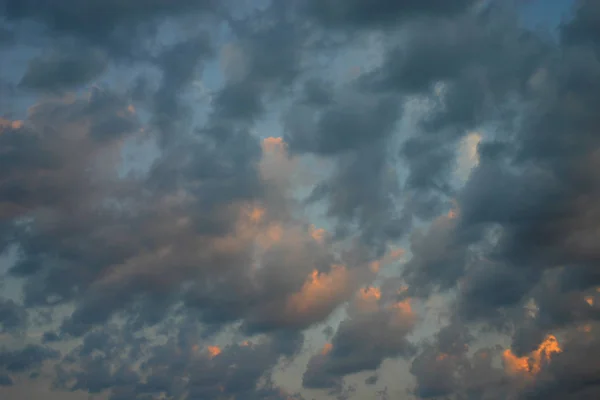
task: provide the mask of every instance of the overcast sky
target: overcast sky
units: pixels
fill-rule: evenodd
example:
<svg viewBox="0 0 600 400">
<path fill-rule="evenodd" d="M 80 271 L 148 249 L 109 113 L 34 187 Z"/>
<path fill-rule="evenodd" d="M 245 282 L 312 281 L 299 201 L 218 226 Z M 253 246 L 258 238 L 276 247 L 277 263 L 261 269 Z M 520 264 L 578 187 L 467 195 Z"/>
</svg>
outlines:
<svg viewBox="0 0 600 400">
<path fill-rule="evenodd" d="M 0 0 L 0 398 L 64 400 L 594 400 L 600 398 L 600 32 L 600 0 Z"/>
</svg>

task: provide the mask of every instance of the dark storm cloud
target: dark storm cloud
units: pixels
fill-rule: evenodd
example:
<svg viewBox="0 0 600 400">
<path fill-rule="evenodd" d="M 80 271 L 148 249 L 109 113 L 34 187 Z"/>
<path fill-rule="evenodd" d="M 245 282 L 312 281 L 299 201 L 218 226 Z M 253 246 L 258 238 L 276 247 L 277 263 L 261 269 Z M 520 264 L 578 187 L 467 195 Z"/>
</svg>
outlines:
<svg viewBox="0 0 600 400">
<path fill-rule="evenodd" d="M 280 95 L 290 90 L 293 83 L 302 72 L 302 58 L 309 46 L 306 28 L 291 13 L 292 3 L 274 2 L 266 11 L 240 19 L 232 19 L 228 21 L 233 34 L 233 39 L 223 51 L 221 55 L 221 66 L 226 79 L 225 85 L 213 98 L 213 117 L 218 120 L 230 120 L 242 123 L 252 122 L 264 114 L 266 101 L 276 99 Z M 268 22 L 263 24 L 256 21 Z"/>
<path fill-rule="evenodd" d="M 441 276 L 440 271 L 457 271 L 449 282 L 460 282 L 457 314 L 465 320 L 482 319 L 494 324 L 503 320 L 513 327 L 513 349 L 519 357 L 536 350 L 547 334 L 562 329 L 577 327 L 599 319 L 593 296 L 589 297 L 599 283 L 596 271 L 598 261 L 594 228 L 598 223 L 596 206 L 598 193 L 595 165 L 600 144 L 596 135 L 600 122 L 592 104 L 597 103 L 600 90 L 597 84 L 600 64 L 595 47 L 596 36 L 590 24 L 594 17 L 592 2 L 583 1 L 574 20 L 563 26 L 564 41 L 559 48 L 548 48 L 537 66 L 521 76 L 518 94 L 524 107 L 517 125 L 495 145 L 483 144 L 480 161 L 463 190 L 458 193 L 458 216 L 450 235 L 454 242 L 436 263 L 442 268 L 426 273 L 426 268 L 410 266 L 421 258 L 418 252 L 409 263 L 409 277 L 423 274 L 420 285 L 429 285 Z M 593 351 L 576 362 L 565 350 L 550 361 L 548 370 L 555 368 L 566 370 L 564 380 L 536 377 L 540 390 L 523 398 L 592 398 L 595 394 L 594 383 L 588 379 L 588 367 L 580 368 L 576 365 L 595 365 Z M 463 383 L 425 392 L 420 395 L 461 393 Z M 459 261 L 453 269 L 452 253 L 471 254 L 473 262 Z M 530 316 L 520 310 L 530 298 L 535 300 L 536 311 Z M 491 75 L 494 79 L 491 94 L 503 94 L 495 87 L 505 76 Z M 575 342 L 582 347 L 585 340 L 581 335 Z M 516 72 L 505 77 L 518 78 Z M 550 390 L 549 381 L 557 383 Z M 495 70 L 488 66 L 486 73 Z"/>
<path fill-rule="evenodd" d="M 58 368 L 58 385 L 72 391 L 84 390 L 94 394 L 111 388 L 111 400 L 159 396 L 161 392 L 176 397 L 188 393 L 189 398 L 217 399 L 223 396 L 233 396 L 251 399 L 278 399 L 297 398 L 280 389 L 267 379 L 264 383 L 260 383 L 282 357 L 292 357 L 300 350 L 304 339 L 297 333 L 276 335 L 259 342 L 235 344 L 222 348 L 209 348 L 202 342 L 198 328 L 189 323 L 177 324 L 174 335 L 168 337 L 165 344 L 151 345 L 113 328 L 92 332 L 85 336 L 83 344 L 68 354 Z M 139 368 L 133 368 L 140 355 L 140 351 L 147 355 Z"/>
<path fill-rule="evenodd" d="M 249 80 L 229 84 L 214 97 L 214 106 L 216 114 L 219 118 L 235 120 L 251 120 L 262 113 L 264 108 L 261 96 L 261 91 L 256 82 Z"/>
<path fill-rule="evenodd" d="M 416 292 L 428 292 L 434 289 L 446 290 L 455 286 L 459 278 L 463 276 L 466 267 L 472 262 L 470 253 L 464 240 L 456 230 L 457 221 L 449 216 L 441 216 L 432 222 L 426 232 L 420 231 L 414 232 L 410 239 L 410 250 L 413 256 L 406 264 L 403 274 L 409 285 L 409 290 Z"/>
<path fill-rule="evenodd" d="M 50 348 L 37 345 L 29 345 L 21 349 L 15 350 L 10 350 L 3 348 L 0 352 L 0 367 L 11 373 L 22 373 L 41 366 L 46 360 L 57 360 L 60 356 L 59 352 Z"/>
<path fill-rule="evenodd" d="M 26 328 L 27 318 L 26 310 L 20 305 L 9 299 L 0 298 L 0 333 L 13 332 L 17 332 L 22 329 Z"/>
<path fill-rule="evenodd" d="M 376 0 L 368 2 L 357 0 L 344 1 L 340 0 L 309 0 L 305 5 L 307 13 L 327 26 L 349 28 L 376 27 L 395 24 L 411 18 L 427 16 L 450 16 L 465 10 L 476 2 L 473 0 L 458 0 L 450 2 L 442 0 L 426 0 L 422 1 L 414 0 Z"/>
<path fill-rule="evenodd" d="M 416 322 L 416 317 L 408 301 L 388 304 L 388 300 L 368 297 L 358 297 L 349 309 L 349 318 L 341 322 L 330 343 L 318 354 L 312 357 L 303 378 L 303 385 L 308 388 L 324 388 L 340 390 L 344 376 L 359 372 L 376 370 L 385 359 L 397 357 L 409 357 L 414 355 L 415 347 L 406 337 L 412 330 Z"/>
<path fill-rule="evenodd" d="M 12 386 L 14 383 L 13 379 L 7 374 L 0 374 L 0 386 Z"/>
<path fill-rule="evenodd" d="M 332 258 L 324 248 L 316 248 L 310 235 L 265 253 L 263 270 L 255 277 L 248 276 L 254 253 L 254 237 L 237 237 L 239 229 L 245 229 L 245 203 L 263 202 L 269 212 L 270 207 L 258 169 L 262 154 L 259 143 L 246 126 L 229 123 L 217 112 L 210 117 L 208 126 L 197 128 L 195 137 L 180 133 L 179 126 L 168 124 L 173 131 L 159 133 L 174 137 L 144 178 L 119 178 L 118 168 L 123 138 L 143 138 L 136 129 L 137 113 L 122 96 L 95 88 L 88 99 L 60 100 L 43 102 L 33 108 L 27 120 L 18 128 L 11 127 L 2 137 L 8 150 L 2 194 L 15 211 L 6 217 L 19 246 L 19 259 L 10 271 L 13 276 L 25 277 L 24 290 L 25 302 L 29 307 L 75 302 L 75 311 L 62 322 L 59 337 L 80 336 L 125 310 L 132 328 L 157 324 L 180 300 L 198 310 L 202 319 L 217 330 L 230 323 L 244 319 L 248 332 L 276 330 L 282 326 L 307 327 L 330 314 L 342 297 L 295 318 L 288 317 L 288 295 L 300 290 L 314 268 L 325 271 Z M 179 123 L 179 91 L 194 77 L 196 64 L 209 53 L 206 36 L 197 36 L 167 49 L 159 56 L 157 64 L 163 72 L 163 79 L 156 96 L 162 101 L 153 105 Z M 249 77 L 270 80 L 287 79 L 285 74 L 254 69 Z M 17 218 L 35 216 L 27 225 L 17 225 Z M 46 175 L 43 188 L 38 181 L 41 173 Z M 217 105 L 217 109 L 232 109 L 231 105 Z"/>
<path fill-rule="evenodd" d="M 325 201 L 328 208 L 328 215 L 338 221 L 338 233 L 345 237 L 348 225 L 359 223 L 364 241 L 370 244 L 381 244 L 381 238 L 401 236 L 409 225 L 404 215 L 396 209 L 395 202 L 400 194 L 397 173 L 389 164 L 394 158 L 387 145 L 403 110 L 400 100 L 394 96 L 382 96 L 366 94 L 352 90 L 334 92 L 327 95 L 332 97 L 325 102 L 303 99 L 289 110 L 285 120 L 286 131 L 285 138 L 292 154 L 308 153 L 331 158 L 336 162 L 332 177 L 323 181 L 313 190 L 308 202 Z M 310 79 L 305 85 L 305 97 L 309 89 L 316 84 Z M 325 85 L 324 90 L 330 89 Z"/>
<path fill-rule="evenodd" d="M 304 100 L 308 105 L 325 106 L 330 105 L 333 100 L 334 94 L 334 88 L 332 83 L 320 78 L 311 78 L 304 83 L 303 94 Z"/>
<path fill-rule="evenodd" d="M 16 22 L 31 20 L 42 24 L 47 30 L 49 34 L 80 39 L 88 43 L 105 47 L 116 55 L 126 57 L 136 56 L 140 49 L 134 49 L 133 45 L 138 44 L 137 40 L 145 36 L 156 32 L 156 25 L 161 18 L 199 12 L 207 12 L 215 9 L 216 2 L 209 0 L 184 0 L 172 4 L 161 0 L 141 1 L 129 1 L 125 3 L 118 1 L 91 1 L 63 0 L 55 2 L 41 2 L 37 0 L 1 0 L 0 7 L 1 14 L 10 22 Z"/>
<path fill-rule="evenodd" d="M 44 333 L 42 341 L 48 344 L 73 339 L 82 343 L 58 362 L 54 384 L 59 388 L 93 394 L 107 392 L 111 399 L 154 398 L 162 393 L 193 398 L 219 399 L 223 396 L 257 400 L 302 398 L 285 392 L 271 381 L 271 373 L 281 359 L 291 360 L 303 346 L 302 330 L 326 319 L 366 277 L 351 262 L 334 272 L 332 251 L 312 238 L 307 223 L 295 220 L 285 201 L 283 189 L 261 176 L 261 161 L 265 156 L 258 139 L 250 133 L 250 122 L 263 114 L 265 101 L 277 100 L 299 75 L 305 32 L 294 29 L 282 18 L 288 7 L 277 5 L 244 21 L 229 20 L 244 66 L 239 76 L 227 76 L 224 87 L 216 91 L 206 125 L 194 126 L 184 94 L 213 53 L 213 37 L 194 31 L 165 46 L 148 46 L 164 18 L 209 8 L 210 3 L 190 1 L 167 7 L 162 3 L 60 3 L 3 2 L 5 17 L 14 22 L 30 19 L 40 22 L 60 41 L 68 37 L 107 54 L 100 61 L 83 52 L 80 59 L 62 48 L 31 63 L 21 82 L 21 88 L 55 91 L 79 88 L 124 59 L 146 62 L 163 74 L 157 85 L 120 86 L 118 93 L 97 86 L 87 96 L 68 95 L 61 99 L 41 99 L 22 121 L 2 121 L 1 144 L 0 200 L 2 204 L 3 246 L 17 245 L 18 257 L 8 274 L 23 281 L 23 301 L 27 309 L 72 305 L 74 312 L 54 320 L 59 329 Z M 121 157 L 127 145 L 155 138 L 162 147 L 146 175 L 123 174 Z M 164 345 L 134 336 L 149 327 L 175 329 L 177 317 L 202 323 L 187 339 L 170 337 Z M 222 346 L 219 352 L 199 338 L 209 338 L 240 322 L 240 334 L 269 334 L 253 343 Z M 56 358 L 56 353 L 33 354 L 34 348 L 5 354 L 7 370 L 24 369 L 11 358 L 38 364 L 45 358 Z M 318 279 L 340 279 L 343 283 L 333 295 L 312 299 L 311 277 L 316 270 Z M 18 322 L 11 307 L 1 321 L 11 327 Z M 256 261 L 260 236 L 270 242 Z M 283 238 L 270 238 L 271 224 L 282 231 Z M 139 122 L 147 119 L 155 128 L 141 131 Z M 252 220 L 259 206 L 265 220 Z M 114 328 L 110 322 L 119 318 L 125 328 Z M 253 18 L 263 18 L 264 24 L 255 24 Z M 93 22 L 86 16 L 97 14 Z"/>
<path fill-rule="evenodd" d="M 299 105 L 291 110 L 287 124 L 286 141 L 289 145 L 292 152 L 310 152 L 321 155 L 333 155 L 359 149 L 387 137 L 392 131 L 396 122 L 401 114 L 401 106 L 396 98 L 388 97 L 383 98 L 362 96 L 358 93 L 339 93 L 335 102 L 327 108 Z"/>
<path fill-rule="evenodd" d="M 415 376 L 417 383 L 414 393 L 420 399 L 439 398 L 445 398 L 455 395 L 470 399 L 489 399 L 498 400 L 507 398 L 510 394 L 511 387 L 502 370 L 497 368 L 494 364 L 494 358 L 498 356 L 498 352 L 494 349 L 483 348 L 476 351 L 471 355 L 467 353 L 474 338 L 465 327 L 460 324 L 451 324 L 441 329 L 435 336 L 433 341 L 424 345 L 419 354 L 413 361 L 411 365 L 411 373 Z"/>
<path fill-rule="evenodd" d="M 600 354 L 600 344 L 595 334 L 579 331 L 574 331 L 569 333 L 563 347 L 563 351 L 553 356 L 552 361 L 544 367 L 539 378 L 522 398 L 529 399 L 566 399 L 571 400 L 580 399 L 584 400 L 597 398 L 600 394 L 600 382 L 598 378 L 600 371 L 600 365 L 597 361 Z"/>
<path fill-rule="evenodd" d="M 570 44 L 576 44 L 597 46 L 600 41 L 600 28 L 597 26 L 600 21 L 600 6 L 597 2 L 589 0 L 577 0 L 575 3 L 575 14 L 574 21 L 567 22 L 563 27 L 562 32 L 562 36 L 565 41 Z"/>
<path fill-rule="evenodd" d="M 154 114 L 155 122 L 165 137 L 163 140 L 170 140 L 175 134 L 169 130 L 178 129 L 173 123 L 180 121 L 189 113 L 179 97 L 180 93 L 189 86 L 194 79 L 200 76 L 201 72 L 202 62 L 210 56 L 212 51 L 209 34 L 203 32 L 177 43 L 162 50 L 156 61 L 156 65 L 162 72 L 162 80 L 160 86 L 153 96 L 154 100 Z"/>
<path fill-rule="evenodd" d="M 59 92 L 67 89 L 75 89 L 80 85 L 88 82 L 95 78 L 105 71 L 107 67 L 107 59 L 101 52 L 83 48 L 59 49 L 52 50 L 49 54 L 34 59 L 30 61 L 28 67 L 19 84 L 23 88 L 47 91 Z"/>
</svg>

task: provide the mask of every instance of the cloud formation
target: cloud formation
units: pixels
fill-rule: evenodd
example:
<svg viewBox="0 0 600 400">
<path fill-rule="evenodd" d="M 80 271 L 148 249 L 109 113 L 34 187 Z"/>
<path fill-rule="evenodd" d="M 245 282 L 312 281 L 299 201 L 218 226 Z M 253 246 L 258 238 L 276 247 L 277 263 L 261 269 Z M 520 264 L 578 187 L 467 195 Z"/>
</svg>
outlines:
<svg viewBox="0 0 600 400">
<path fill-rule="evenodd" d="M 34 384 L 50 396 L 109 399 L 299 400 L 312 398 L 515 399 L 594 399 L 600 397 L 599 362 L 600 287 L 598 231 L 600 224 L 600 114 L 600 2 L 576 0 L 550 35 L 529 26 L 522 2 L 415 0 L 180 1 L 0 0 L 0 170 L 0 398 L 21 399 Z"/>
</svg>

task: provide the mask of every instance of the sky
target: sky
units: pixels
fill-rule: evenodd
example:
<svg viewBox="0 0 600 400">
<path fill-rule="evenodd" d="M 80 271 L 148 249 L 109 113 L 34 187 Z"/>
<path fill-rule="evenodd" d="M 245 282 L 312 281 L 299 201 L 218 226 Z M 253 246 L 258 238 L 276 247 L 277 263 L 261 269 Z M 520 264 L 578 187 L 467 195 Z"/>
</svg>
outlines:
<svg viewBox="0 0 600 400">
<path fill-rule="evenodd" d="M 600 398 L 600 115 L 600 1 L 592 0 L 54 0 L 0 0 L 0 398 L 8 400 L 590 400 Z"/>
</svg>

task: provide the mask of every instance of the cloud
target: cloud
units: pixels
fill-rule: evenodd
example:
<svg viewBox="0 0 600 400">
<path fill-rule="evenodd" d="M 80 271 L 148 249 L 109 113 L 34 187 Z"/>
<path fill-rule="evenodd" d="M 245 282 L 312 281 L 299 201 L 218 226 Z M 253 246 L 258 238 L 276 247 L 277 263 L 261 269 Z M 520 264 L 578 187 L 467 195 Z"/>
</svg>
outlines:
<svg viewBox="0 0 600 400">
<path fill-rule="evenodd" d="M 0 300 L 0 384 L 17 397 L 29 383 L 85 397 L 97 395 L 111 400 L 172 398 L 213 400 L 392 397 L 493 399 L 598 398 L 596 333 L 600 316 L 598 249 L 600 143 L 598 139 L 600 90 L 599 12 L 597 1 L 579 0 L 553 36 L 532 30 L 521 14 L 521 2 L 348 0 L 244 2 L 201 0 L 62 1 L 0 0 L 0 18 L 7 23 L 0 37 L 0 129 L 0 259 L 3 296 Z M 196 97 L 197 81 L 210 88 L 210 101 Z M 434 315 L 436 302 L 444 303 L 444 314 Z"/>
<path fill-rule="evenodd" d="M 46 360 L 55 360 L 60 357 L 60 353 L 53 349 L 36 345 L 30 345 L 18 350 L 9 350 L 4 347 L 0 353 L 0 367 L 10 373 L 20 373 L 27 372 L 35 368 L 39 368 Z"/>
<path fill-rule="evenodd" d="M 465 9 L 475 1 L 467 0 L 460 0 L 450 3 L 437 0 L 429 0 L 420 2 L 406 1 L 379 0 L 374 2 L 365 3 L 358 0 L 345 1 L 333 0 L 327 0 L 322 2 L 315 0 L 310 0 L 306 6 L 309 14 L 328 26 L 355 27 L 363 27 L 383 25 L 392 25 L 407 19 L 421 16 L 452 15 Z"/>
<path fill-rule="evenodd" d="M 26 88 L 31 89 L 49 91 L 61 91 L 67 89 L 73 89 L 94 79 L 104 72 L 107 66 L 107 61 L 105 56 L 100 52 L 87 49 L 76 48 L 74 49 L 58 49 L 47 55 L 31 60 L 19 84 L 19 85 Z"/>
<path fill-rule="evenodd" d="M 20 305 L 9 299 L 0 299 L 0 333 L 13 332 L 26 328 L 27 318 L 26 310 Z"/>
<path fill-rule="evenodd" d="M 330 343 L 326 344 L 319 354 L 312 357 L 303 378 L 303 386 L 311 388 L 328 388 L 332 389 L 341 387 L 341 378 L 347 375 L 364 371 L 376 370 L 386 358 L 412 355 L 413 347 L 406 337 L 412 330 L 417 322 L 417 318 L 414 312 L 409 298 L 399 301 L 383 302 L 380 289 L 373 287 L 359 289 L 349 309 L 349 318 L 341 322 Z"/>
</svg>

